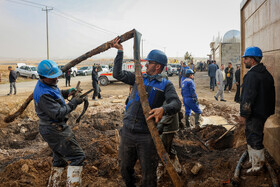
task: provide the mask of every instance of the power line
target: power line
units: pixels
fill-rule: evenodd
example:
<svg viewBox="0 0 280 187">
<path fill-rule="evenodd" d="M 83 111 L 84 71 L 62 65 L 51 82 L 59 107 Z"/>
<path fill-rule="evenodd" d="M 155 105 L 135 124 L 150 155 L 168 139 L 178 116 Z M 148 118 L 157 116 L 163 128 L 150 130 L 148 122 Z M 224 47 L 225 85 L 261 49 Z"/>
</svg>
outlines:
<svg viewBox="0 0 280 187">
<path fill-rule="evenodd" d="M 9 2 L 23 5 L 37 8 L 41 9 L 42 7 L 37 6 L 29 4 L 23 3 L 17 1 L 11 0 L 7 0 L 5 1 L 9 1 Z"/>
<path fill-rule="evenodd" d="M 74 20 L 79 21 L 77 22 L 83 23 L 83 24 L 91 27 L 95 29 L 97 29 L 104 32 L 112 34 L 119 34 L 114 32 L 113 32 L 98 26 L 87 22 L 83 20 L 72 16 L 65 13 L 61 11 L 56 8 L 53 10 L 59 13 L 64 17 L 73 21 Z"/>
<path fill-rule="evenodd" d="M 33 2 L 32 1 L 24 0 L 18 0 L 21 1 L 32 4 L 41 6 L 45 7 L 47 7 L 54 8 L 47 5 L 42 4 Z"/>
<path fill-rule="evenodd" d="M 22 3 L 16 1 L 10 0 L 6 0 L 9 1 L 14 2 L 20 4 L 26 5 L 28 6 L 32 6 L 38 8 L 49 7 L 51 8 L 59 14 L 57 14 L 55 15 L 61 16 L 65 18 L 80 24 L 91 27 L 93 29 L 98 30 L 105 33 L 110 34 L 114 34 L 118 35 L 118 33 L 113 32 L 96 25 L 89 23 L 83 20 L 67 14 L 63 12 L 56 8 L 46 5 L 38 3 L 33 2 L 28 0 L 17 0 L 25 3 Z M 30 3 L 28 4 L 24 4 L 26 3 Z M 41 6 L 43 7 L 38 7 Z"/>
</svg>

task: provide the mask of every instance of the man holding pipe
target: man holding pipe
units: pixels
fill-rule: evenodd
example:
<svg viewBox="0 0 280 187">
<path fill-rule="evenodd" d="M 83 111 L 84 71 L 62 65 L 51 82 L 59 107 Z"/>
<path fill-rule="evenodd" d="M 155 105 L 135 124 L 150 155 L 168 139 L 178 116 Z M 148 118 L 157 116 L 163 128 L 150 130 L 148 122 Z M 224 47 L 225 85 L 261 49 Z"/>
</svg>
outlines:
<svg viewBox="0 0 280 187">
<path fill-rule="evenodd" d="M 119 153 L 121 172 L 123 178 L 125 182 L 126 186 L 136 186 L 136 180 L 134 170 L 135 163 L 139 158 L 142 172 L 142 186 L 157 186 L 157 180 L 156 171 L 158 163 L 158 155 L 144 116 L 136 84 L 135 73 L 122 70 L 123 50 L 123 46 L 119 44 L 120 38 L 115 38 L 112 43 L 112 46 L 119 50 L 114 61 L 113 77 L 125 83 L 133 86 L 125 112 L 123 122 L 123 126 L 120 132 L 121 138 Z M 163 69 L 167 64 L 167 56 L 161 50 L 152 50 L 147 57 L 146 72 L 143 76 L 143 78 L 151 109 L 149 118 L 147 120 L 154 118 L 156 123 L 160 121 L 163 115 L 174 114 L 180 111 L 181 104 L 173 84 L 169 81 L 162 77 L 161 73 Z M 163 104 L 165 100 L 167 104 Z"/>
</svg>

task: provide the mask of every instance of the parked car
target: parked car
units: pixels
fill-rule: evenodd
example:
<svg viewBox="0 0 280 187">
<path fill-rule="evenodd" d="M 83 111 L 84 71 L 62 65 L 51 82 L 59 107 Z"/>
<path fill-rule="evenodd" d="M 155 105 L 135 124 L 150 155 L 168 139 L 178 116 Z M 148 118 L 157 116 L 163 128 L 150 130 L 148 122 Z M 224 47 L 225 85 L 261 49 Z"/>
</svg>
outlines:
<svg viewBox="0 0 280 187">
<path fill-rule="evenodd" d="M 15 71 L 18 77 L 21 76 L 29 77 L 33 79 L 37 78 L 38 80 L 39 76 L 37 72 L 37 67 L 33 66 L 31 66 L 21 63 L 22 64 L 18 64 L 17 67 L 16 69 L 15 67 Z"/>
<path fill-rule="evenodd" d="M 172 68 L 169 64 L 166 66 L 166 71 L 168 76 L 172 76 L 173 75 Z"/>
<path fill-rule="evenodd" d="M 79 70 L 77 71 L 77 75 L 82 75 L 86 76 L 92 74 L 92 66 L 86 66 L 79 68 Z"/>
<path fill-rule="evenodd" d="M 180 64 L 170 64 L 171 68 L 171 72 L 174 74 L 178 75 L 179 74 L 178 70 L 178 66 L 179 68 Z"/>
<path fill-rule="evenodd" d="M 71 67 L 71 74 L 74 78 L 77 74 L 77 70 L 78 72 L 77 67 Z M 62 65 L 57 66 L 61 69 L 65 66 L 63 65 Z M 63 78 L 65 76 L 63 73 Z"/>
</svg>

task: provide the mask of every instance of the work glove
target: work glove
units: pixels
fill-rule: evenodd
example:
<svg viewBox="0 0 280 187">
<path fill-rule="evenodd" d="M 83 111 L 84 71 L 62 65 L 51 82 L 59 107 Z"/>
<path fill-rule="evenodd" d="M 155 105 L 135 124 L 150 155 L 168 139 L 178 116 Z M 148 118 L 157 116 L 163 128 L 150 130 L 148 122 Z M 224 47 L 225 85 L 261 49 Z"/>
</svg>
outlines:
<svg viewBox="0 0 280 187">
<path fill-rule="evenodd" d="M 77 106 L 78 105 L 82 103 L 83 103 L 84 99 L 85 98 L 83 98 L 78 95 L 72 99 L 71 102 L 72 103 Z"/>
<path fill-rule="evenodd" d="M 75 94 L 77 91 L 77 89 L 75 88 L 70 88 L 68 91 L 68 96 L 72 95 L 76 95 Z"/>
</svg>

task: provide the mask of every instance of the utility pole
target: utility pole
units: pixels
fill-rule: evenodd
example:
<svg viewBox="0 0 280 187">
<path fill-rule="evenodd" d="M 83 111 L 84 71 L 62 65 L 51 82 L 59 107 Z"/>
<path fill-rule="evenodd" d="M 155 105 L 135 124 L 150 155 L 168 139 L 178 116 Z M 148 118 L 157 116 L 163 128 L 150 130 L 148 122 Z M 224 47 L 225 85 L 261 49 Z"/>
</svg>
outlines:
<svg viewBox="0 0 280 187">
<path fill-rule="evenodd" d="M 162 47 L 164 48 L 164 53 L 166 53 L 166 47 Z"/>
<path fill-rule="evenodd" d="M 143 44 L 145 40 L 143 38 L 142 41 L 142 59 L 144 59 L 143 52 Z"/>
<path fill-rule="evenodd" d="M 46 11 L 46 29 L 47 43 L 47 59 L 49 59 L 49 44 L 48 29 L 48 11 L 50 11 L 54 9 L 52 8 L 48 8 L 47 5 L 45 9 L 42 9 L 42 11 Z"/>
</svg>

